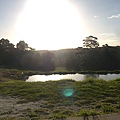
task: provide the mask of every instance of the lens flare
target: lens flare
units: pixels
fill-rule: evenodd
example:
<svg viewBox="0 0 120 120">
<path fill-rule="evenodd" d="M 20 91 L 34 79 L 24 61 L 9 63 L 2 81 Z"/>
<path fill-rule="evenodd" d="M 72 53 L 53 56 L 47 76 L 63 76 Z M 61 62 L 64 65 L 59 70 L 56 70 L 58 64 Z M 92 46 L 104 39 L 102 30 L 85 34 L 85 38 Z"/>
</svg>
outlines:
<svg viewBox="0 0 120 120">
<path fill-rule="evenodd" d="M 74 93 L 74 89 L 72 88 L 67 88 L 63 89 L 63 95 L 66 97 L 71 97 Z"/>
</svg>

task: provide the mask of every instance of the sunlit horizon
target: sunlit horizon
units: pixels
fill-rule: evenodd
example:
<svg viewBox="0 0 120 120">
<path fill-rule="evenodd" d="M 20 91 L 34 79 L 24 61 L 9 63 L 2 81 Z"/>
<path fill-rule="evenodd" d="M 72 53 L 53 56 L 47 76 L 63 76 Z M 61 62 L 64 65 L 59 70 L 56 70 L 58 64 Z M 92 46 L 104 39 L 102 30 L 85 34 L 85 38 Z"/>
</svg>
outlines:
<svg viewBox="0 0 120 120">
<path fill-rule="evenodd" d="M 34 48 L 38 50 L 54 50 L 68 48 L 75 48 L 81 46 L 82 46 L 82 41 L 85 37 L 85 32 L 83 22 L 81 21 L 80 14 L 72 3 L 68 0 L 27 0 L 24 10 L 21 13 L 16 24 L 16 34 L 15 39 L 18 40 L 24 40 L 29 46 Z"/>
</svg>

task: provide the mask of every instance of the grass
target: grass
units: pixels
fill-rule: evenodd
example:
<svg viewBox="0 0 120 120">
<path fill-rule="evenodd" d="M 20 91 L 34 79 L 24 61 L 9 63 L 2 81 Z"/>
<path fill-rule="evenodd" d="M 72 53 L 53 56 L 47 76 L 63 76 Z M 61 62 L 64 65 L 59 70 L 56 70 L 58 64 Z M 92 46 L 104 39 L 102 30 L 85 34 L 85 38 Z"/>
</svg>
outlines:
<svg viewBox="0 0 120 120">
<path fill-rule="evenodd" d="M 98 104 L 98 103 L 102 104 L 107 103 L 118 106 L 119 103 L 120 105 L 120 94 L 119 96 L 120 90 L 120 79 L 113 80 L 107 81 L 103 80 L 99 80 L 90 78 L 83 81 L 80 81 L 76 82 L 72 80 L 64 80 L 56 81 L 38 82 L 33 82 L 15 81 L 1 82 L 0 85 L 1 91 L 0 89 L 0 94 L 4 95 L 17 96 L 23 99 L 25 99 L 26 103 L 28 101 L 36 101 L 41 99 L 49 101 L 50 105 L 47 106 L 53 106 L 53 103 L 57 103 L 61 101 L 64 101 L 65 104 L 66 98 L 68 101 L 68 97 L 65 97 L 63 93 L 64 88 L 66 88 L 66 86 L 70 86 L 75 91 L 73 95 L 74 103 L 75 104 L 79 106 L 84 105 L 95 103 Z"/>
<path fill-rule="evenodd" d="M 119 74 L 120 72 L 120 70 L 110 71 L 102 70 L 104 71 L 68 71 L 66 68 L 62 67 L 58 67 L 53 71 L 45 72 L 39 71 L 23 70 L 12 69 L 8 69 L 0 68 L 0 82 L 8 81 L 12 79 L 13 80 L 20 80 L 25 81 L 29 76 L 36 75 L 44 75 L 59 74 L 73 74 L 77 73 L 82 74 L 107 74 L 109 73 L 114 74 L 112 73 L 117 74 Z"/>
<path fill-rule="evenodd" d="M 43 109 L 41 109 L 31 110 L 28 115 L 31 118 L 39 117 L 41 115 L 39 114 L 44 114 L 49 118 L 56 119 L 60 119 L 72 116 L 80 116 L 86 114 L 90 115 L 95 114 L 102 114 L 120 112 L 120 79 L 111 80 L 107 81 L 100 79 L 96 79 L 90 78 L 82 81 L 66 80 L 55 81 L 37 82 L 26 82 L 22 80 L 17 80 L 15 76 L 16 76 L 22 73 L 22 71 L 12 70 L 13 71 L 7 70 L 3 70 L 3 71 L 0 69 L 2 71 L 0 74 L 0 80 L 3 79 L 3 80 L 0 84 L 0 94 L 6 96 L 15 96 L 22 99 L 17 103 L 20 104 L 33 101 L 41 101 L 39 100 L 48 101 L 43 105 Z M 68 89 L 67 88 L 74 90 L 74 94 L 71 96 L 65 96 L 64 94 L 64 90 Z M 9 77 L 9 76 L 12 72 L 14 73 L 13 78 Z M 44 112 L 47 111 L 44 109 L 48 109 L 48 111 L 52 111 L 49 113 Z M 26 73 L 24 71 L 25 74 L 29 74 L 28 70 Z M 57 109 L 61 106 L 63 106 L 59 109 Z"/>
</svg>

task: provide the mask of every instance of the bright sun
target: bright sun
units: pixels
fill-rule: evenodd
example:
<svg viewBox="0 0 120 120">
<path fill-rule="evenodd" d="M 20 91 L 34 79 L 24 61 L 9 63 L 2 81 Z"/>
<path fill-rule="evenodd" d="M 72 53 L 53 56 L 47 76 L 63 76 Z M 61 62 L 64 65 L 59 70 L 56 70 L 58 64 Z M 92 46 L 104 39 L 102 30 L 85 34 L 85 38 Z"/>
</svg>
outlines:
<svg viewBox="0 0 120 120">
<path fill-rule="evenodd" d="M 76 47 L 81 46 L 82 43 L 81 42 L 84 37 L 84 32 L 81 20 L 80 19 L 80 15 L 79 15 L 77 10 L 70 2 L 70 0 L 27 0 L 26 6 L 25 7 L 18 20 L 16 27 L 17 28 L 16 39 L 21 40 L 25 40 L 29 45 L 30 46 L 36 49 L 42 50 L 43 49 L 52 50 L 57 49 L 68 48 L 72 48 Z"/>
</svg>

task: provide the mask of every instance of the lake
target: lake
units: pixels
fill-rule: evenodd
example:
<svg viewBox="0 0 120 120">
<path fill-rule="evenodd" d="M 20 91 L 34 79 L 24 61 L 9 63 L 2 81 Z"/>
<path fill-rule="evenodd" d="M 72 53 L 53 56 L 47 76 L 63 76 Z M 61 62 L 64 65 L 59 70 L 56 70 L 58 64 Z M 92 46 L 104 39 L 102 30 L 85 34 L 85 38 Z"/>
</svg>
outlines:
<svg viewBox="0 0 120 120">
<path fill-rule="evenodd" d="M 120 74 L 108 74 L 104 75 L 100 74 L 81 74 L 75 73 L 77 74 L 66 74 L 62 75 L 58 74 L 46 75 L 37 75 L 29 76 L 29 78 L 25 81 L 28 82 L 33 82 L 42 81 L 42 82 L 51 80 L 54 81 L 60 80 L 63 79 L 72 79 L 76 81 L 80 81 L 90 77 L 95 78 L 107 80 L 112 80 L 113 79 L 120 78 Z"/>
</svg>

